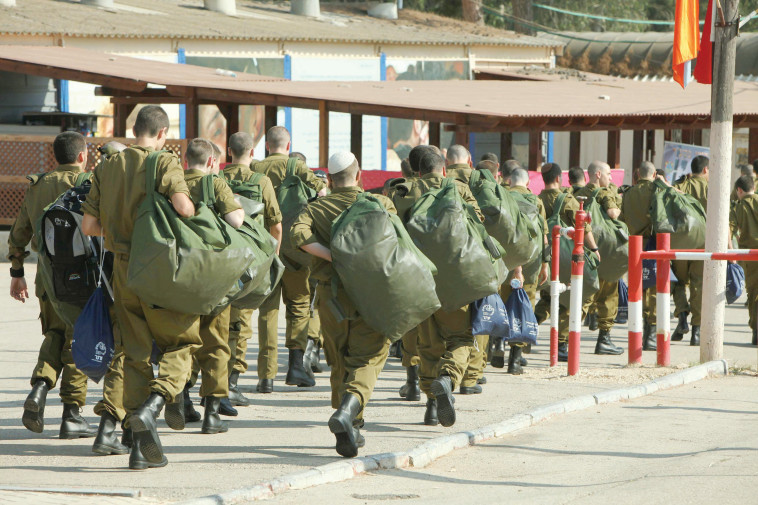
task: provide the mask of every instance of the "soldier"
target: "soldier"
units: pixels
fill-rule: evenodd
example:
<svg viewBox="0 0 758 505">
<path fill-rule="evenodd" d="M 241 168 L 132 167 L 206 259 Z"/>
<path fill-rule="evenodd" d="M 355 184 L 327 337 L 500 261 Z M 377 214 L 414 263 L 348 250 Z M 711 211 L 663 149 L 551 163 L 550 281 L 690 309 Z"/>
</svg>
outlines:
<svg viewBox="0 0 758 505">
<path fill-rule="evenodd" d="M 690 301 L 689 305 L 692 312 L 690 346 L 700 346 L 700 322 L 702 305 L 703 261 L 674 260 L 672 264 L 672 269 L 680 284 L 689 284 L 690 290 Z M 704 156 L 696 156 L 691 162 L 691 176 L 675 187 L 684 193 L 692 196 L 700 202 L 703 207 L 707 212 L 708 180 L 709 172 L 708 168 L 709 160 Z M 680 309 L 677 313 L 679 320 L 677 328 L 671 336 L 671 341 L 678 341 L 683 339 L 684 327 L 686 323 L 687 313 Z"/>
<path fill-rule="evenodd" d="M 496 165 L 496 169 L 499 173 L 500 169 L 500 165 L 498 157 L 495 153 L 489 152 L 487 153 L 486 153 L 481 157 L 480 162 L 483 161 L 489 161 L 495 164 Z"/>
<path fill-rule="evenodd" d="M 598 292 L 594 295 L 591 302 L 592 310 L 596 315 L 599 331 L 594 354 L 605 355 L 619 355 L 623 353 L 623 349 L 613 344 L 610 333 L 618 312 L 618 281 L 611 282 L 600 279 Z M 610 167 L 607 163 L 600 161 L 593 161 L 588 167 L 587 171 L 589 183 L 573 192 L 574 196 L 582 196 L 589 199 L 593 197 L 610 219 L 618 219 L 621 212 L 617 204 L 617 193 L 613 193 L 609 188 L 611 174 Z"/>
<path fill-rule="evenodd" d="M 470 152 L 462 145 L 455 144 L 447 150 L 446 161 L 446 172 L 448 178 L 456 179 L 468 184 L 472 171 L 473 172 Z"/>
<path fill-rule="evenodd" d="M 634 185 L 625 193 L 622 204 L 620 219 L 627 224 L 630 235 L 642 235 L 644 244 L 646 245 L 652 233 L 652 225 L 649 213 L 651 202 L 656 190 L 653 182 L 657 176 L 655 167 L 651 162 L 645 161 L 637 170 L 637 179 Z M 656 350 L 656 305 L 655 286 L 644 291 L 643 298 L 644 326 L 643 331 L 643 350 Z"/>
<path fill-rule="evenodd" d="M 420 359 L 420 388 L 427 396 L 427 407 L 424 419 L 426 425 L 434 425 L 441 424 L 447 428 L 455 423 L 456 417 L 452 394 L 456 386 L 460 384 L 467 367 L 470 353 L 469 348 L 474 345 L 474 336 L 472 335 L 470 306 L 466 305 L 455 311 L 450 312 L 439 310 L 419 325 L 418 348 Z M 419 166 L 421 178 L 418 183 L 421 195 L 441 187 L 445 174 L 444 160 L 433 152 L 422 156 Z M 476 201 L 466 183 L 457 178 L 455 184 L 464 201 L 474 208 L 480 220 L 484 220 Z"/>
<path fill-rule="evenodd" d="M 96 431 L 80 414 L 80 410 L 85 404 L 87 388 L 87 377 L 75 367 L 71 351 L 73 329 L 59 317 L 47 295 L 38 269 L 35 281 L 35 293 L 39 300 L 42 331 L 44 338 L 31 379 L 32 390 L 25 401 L 22 422 L 27 429 L 36 433 L 42 433 L 44 426 L 44 413 L 48 391 L 54 388 L 61 376 L 60 396 L 64 406 L 59 435 L 61 439 L 69 439 L 95 436 Z M 35 235 L 36 226 L 46 207 L 57 199 L 61 194 L 75 185 L 78 175 L 82 173 L 87 163 L 87 146 L 83 136 L 74 132 L 65 132 L 56 136 L 53 145 L 54 154 L 58 165 L 53 171 L 28 177 L 30 183 L 8 238 L 11 282 L 10 295 L 23 303 L 29 296 L 23 268 L 24 259 L 29 255 L 25 247 L 31 242 L 33 251 L 39 251 L 42 238 Z"/>
<path fill-rule="evenodd" d="M 354 457 L 365 442 L 359 430 L 363 423 L 364 411 L 372 393 L 379 374 L 387 359 L 390 341 L 368 326 L 358 314 L 349 320 L 337 321 L 328 303 L 334 295 L 331 283 L 334 274 L 331 265 L 330 243 L 332 222 L 357 199 L 362 190 L 360 186 L 361 171 L 355 156 L 348 152 L 338 152 L 331 156 L 328 163 L 328 175 L 332 193 L 311 203 L 300 213 L 292 227 L 292 240 L 294 245 L 314 256 L 312 267 L 313 276 L 318 282 L 317 290 L 325 353 L 331 368 L 332 407 L 336 409 L 329 421 L 330 431 L 336 436 L 336 452 L 345 457 Z M 336 297 L 349 313 L 356 312 L 342 287 L 336 289 Z M 391 201 L 385 197 L 376 195 L 389 212 L 396 213 Z"/>
<path fill-rule="evenodd" d="M 586 178 L 584 170 L 580 167 L 573 167 L 568 170 L 568 179 L 570 187 L 565 190 L 570 193 L 575 194 L 582 188 L 586 186 Z"/>
<path fill-rule="evenodd" d="M 308 328 L 308 341 L 304 357 L 304 365 L 306 369 L 310 368 L 313 373 L 319 373 L 323 372 L 320 362 L 320 353 L 323 346 L 323 337 L 321 331 L 320 319 L 318 311 L 317 296 L 317 283 L 314 278 L 309 277 L 309 284 L 311 292 L 310 317 Z M 328 182 L 326 172 L 322 170 L 314 170 L 314 174 L 326 184 Z M 290 158 L 295 157 L 306 163 L 306 157 L 299 153 L 291 153 Z"/>
<path fill-rule="evenodd" d="M 205 409 L 201 432 L 207 434 L 222 433 L 228 431 L 228 425 L 219 419 L 219 410 L 222 398 L 228 397 L 230 381 L 228 370 L 228 364 L 230 360 L 229 335 L 231 304 L 218 314 L 201 316 L 199 331 L 203 345 L 194 353 L 203 376 L 200 393 Z M 216 154 L 210 141 L 200 138 L 189 141 L 185 156 L 187 167 L 185 178 L 192 202 L 198 205 L 203 201 L 203 177 L 217 173 L 220 153 Z M 213 208 L 231 227 L 238 228 L 244 223 L 244 212 L 226 183 L 221 178 L 213 177 L 214 201 Z M 166 407 L 167 423 L 170 417 L 184 422 L 184 404 L 177 402 Z"/>
<path fill-rule="evenodd" d="M 113 281 L 114 309 L 124 345 L 124 409 L 130 414 L 125 425 L 133 437 L 129 469 L 142 469 L 165 466 L 167 462 L 157 430 L 156 419 L 166 402 L 173 403 L 181 397 L 191 365 L 191 353 L 201 345 L 198 317 L 152 306 L 142 301 L 126 284 L 132 233 L 138 207 L 145 197 L 145 176 L 144 161 L 150 153 L 164 146 L 169 126 L 168 116 L 160 106 L 147 105 L 139 111 L 133 128 L 135 144 L 109 159 L 95 171 L 90 192 L 82 207 L 84 213 L 82 229 L 88 235 L 105 236 L 106 247 L 114 253 Z M 192 217 L 195 212 L 184 177 L 180 160 L 175 154 L 168 152 L 160 155 L 157 165 L 155 190 L 166 197 L 181 217 Z M 158 376 L 154 378 L 150 358 L 154 341 L 161 352 Z"/>
<path fill-rule="evenodd" d="M 758 197 L 755 193 L 755 179 L 749 175 L 743 175 L 735 182 L 735 191 L 738 196 L 738 201 L 730 213 L 730 237 L 737 236 L 738 247 L 748 249 L 758 249 Z M 756 314 L 758 298 L 758 263 L 753 261 L 742 262 L 742 266 L 745 272 L 747 297 L 747 305 L 749 313 L 749 326 L 752 331 L 752 345 L 758 345 L 758 325 L 756 319 Z"/>
<path fill-rule="evenodd" d="M 556 163 L 546 163 L 542 168 L 542 174 L 544 185 L 544 189 L 539 196 L 543 203 L 547 217 L 557 212 L 561 212 L 562 220 L 569 226 L 575 226 L 575 217 L 580 208 L 579 203 L 571 194 L 567 194 L 561 209 L 556 208 L 556 203 L 561 193 L 561 183 L 562 171 Z M 560 304 L 559 323 L 559 336 L 558 361 L 568 361 L 568 332 L 569 313 L 568 308 Z M 591 231 L 590 225 L 586 223 L 584 243 L 586 248 L 597 254 L 598 249 Z M 551 299 L 548 291 L 544 296 L 547 300 Z M 547 318 L 546 312 L 542 321 Z"/>
<path fill-rule="evenodd" d="M 522 168 L 521 164 L 515 159 L 511 159 L 505 161 L 500 167 L 500 175 L 501 173 L 500 181 L 502 186 L 509 188 L 510 186 L 510 180 L 511 174 L 514 170 Z"/>
<path fill-rule="evenodd" d="M 278 369 L 278 314 L 280 294 L 277 289 L 264 303 L 259 310 L 258 331 L 259 348 L 257 362 L 258 383 L 256 389 L 260 393 L 271 393 L 273 389 L 273 382 Z M 239 309 L 232 307 L 230 317 L 229 345 L 232 352 L 229 364 L 229 400 L 232 405 L 241 406 L 249 406 L 249 400 L 238 389 L 238 377 L 247 371 L 248 365 L 246 359 L 248 341 L 253 335 L 251 323 L 253 310 Z M 247 182 L 253 179 L 257 174 L 248 168 L 253 161 L 254 149 L 254 139 L 246 132 L 236 132 L 230 136 L 228 150 L 232 162 L 223 169 L 223 175 L 226 179 Z M 264 206 L 263 216 L 264 225 L 280 245 L 282 237 L 282 218 L 272 180 L 267 175 L 258 175 L 258 183 L 261 189 L 261 199 Z"/>
<path fill-rule="evenodd" d="M 528 189 L 529 175 L 523 168 L 514 168 L 510 175 L 510 185 L 509 190 L 536 207 L 540 217 L 543 234 L 541 239 L 542 243 L 541 266 L 537 278 L 527 279 L 522 274 L 523 267 L 518 267 L 511 277 L 521 280 L 525 291 L 529 297 L 534 310 L 536 302 L 536 289 L 547 280 L 549 275 L 549 268 L 550 250 L 547 246 L 549 243 L 545 209 L 542 201 Z M 510 374 L 518 375 L 523 373 L 523 366 L 527 366 L 527 361 L 522 355 L 523 351 L 530 352 L 530 346 L 523 343 L 515 342 L 509 344 L 510 348 L 507 371 Z M 507 301 L 513 289 L 509 279 L 499 287 L 502 300 Z"/>
<path fill-rule="evenodd" d="M 308 281 L 311 268 L 301 265 L 299 269 L 287 268 L 282 277 L 281 284 L 261 308 L 259 314 L 259 339 L 267 343 L 267 347 L 275 350 L 278 337 L 278 325 L 279 297 L 283 299 L 286 309 L 286 346 L 289 351 L 288 371 L 285 380 L 286 384 L 301 387 L 311 387 L 316 384 L 311 372 L 305 370 L 303 359 L 307 343 L 308 327 L 310 316 L 310 289 Z M 266 146 L 270 156 L 255 164 L 255 171 L 263 174 L 270 178 L 276 193 L 286 176 L 286 169 L 290 147 L 290 135 L 285 127 L 275 126 L 268 130 L 266 137 Z M 320 196 L 326 195 L 326 187 L 303 162 L 297 162 L 295 173 Z M 266 378 L 274 378 L 268 375 L 276 368 L 277 356 L 274 351 L 259 359 L 259 370 L 266 370 Z M 284 254 L 285 265 L 294 265 L 295 261 L 289 261 Z"/>
</svg>

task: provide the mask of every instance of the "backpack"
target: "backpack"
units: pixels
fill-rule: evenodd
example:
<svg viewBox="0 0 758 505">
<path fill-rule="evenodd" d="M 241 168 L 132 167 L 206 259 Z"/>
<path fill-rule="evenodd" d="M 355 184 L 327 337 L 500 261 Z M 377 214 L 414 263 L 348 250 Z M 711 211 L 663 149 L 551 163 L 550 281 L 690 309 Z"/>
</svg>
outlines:
<svg viewBox="0 0 758 505">
<path fill-rule="evenodd" d="M 441 307 L 435 289 L 435 266 L 416 247 L 406 231 L 399 217 L 388 212 L 379 200 L 373 195 L 363 191 L 351 206 L 340 214 L 332 224 L 330 248 L 333 260 L 332 264 L 335 274 L 332 280 L 332 297 L 329 304 L 338 320 L 350 318 L 336 298 L 341 284 L 358 313 L 370 327 L 394 342 L 429 317 Z"/>
<path fill-rule="evenodd" d="M 623 276 L 628 271 L 628 241 L 629 235 L 627 225 L 621 221 L 610 218 L 596 199 L 602 189 L 596 188 L 586 202 L 585 210 L 591 218 L 592 232 L 600 252 L 601 259 L 597 269 L 599 278 L 605 281 L 614 282 Z"/>
<path fill-rule="evenodd" d="M 422 192 L 419 186 L 412 181 L 407 181 L 404 179 L 398 179 L 392 183 L 393 192 L 391 198 L 397 211 L 397 214 L 403 223 L 407 223 L 411 209 L 418 199 L 422 196 Z"/>
<path fill-rule="evenodd" d="M 157 158 L 165 151 L 156 151 L 149 154 L 145 161 L 146 197 L 137 209 L 137 217 L 134 225 L 126 285 L 145 303 L 183 313 L 202 315 L 211 314 L 255 259 L 258 246 L 249 236 L 239 233 L 205 204 L 201 202 L 196 207 L 196 214 L 188 218 L 180 217 L 166 198 L 155 190 Z"/>
<path fill-rule="evenodd" d="M 652 199 L 650 210 L 650 216 L 652 224 L 652 233 L 670 233 L 670 248 L 675 249 L 702 249 L 705 245 L 706 213 L 699 201 L 691 196 L 680 192 L 657 179 L 654 183 L 657 190 Z"/>
<path fill-rule="evenodd" d="M 262 190 L 260 182 L 264 174 L 254 172 L 247 181 L 226 179 L 228 185 L 237 198 L 236 198 L 247 215 L 262 222 L 262 217 L 265 207 L 262 201 Z"/>
<path fill-rule="evenodd" d="M 85 200 L 91 186 L 89 173 L 80 173 L 77 178 L 74 186 L 66 191 L 55 201 L 45 208 L 37 224 L 37 230 L 40 272 L 45 290 L 62 319 L 68 324 L 73 326 L 79 314 L 89 300 L 97 285 L 99 276 L 98 257 L 103 247 L 102 238 L 85 236 L 81 229 L 82 218 L 81 203 Z M 113 256 L 108 252 L 104 262 L 105 275 L 109 278 L 112 271 Z"/>
<path fill-rule="evenodd" d="M 508 193 L 514 198 L 519 208 L 522 220 L 530 231 L 530 236 L 536 236 L 539 246 L 537 255 L 530 261 L 522 266 L 522 274 L 524 277 L 524 284 L 535 284 L 538 280 L 539 274 L 542 264 L 543 252 L 545 247 L 544 240 L 547 230 L 543 229 L 543 219 L 539 212 L 539 208 L 536 202 L 537 196 L 532 194 L 523 194 L 518 192 L 510 191 Z"/>
<path fill-rule="evenodd" d="M 595 254 L 585 248 L 584 259 L 582 301 L 585 302 L 591 298 L 599 289 L 599 281 L 597 269 L 599 263 Z M 559 276 L 559 281 L 569 287 L 571 282 L 571 270 L 572 256 L 574 244 L 572 239 L 562 236 L 560 238 L 560 253 Z M 552 230 L 554 226 L 558 225 L 562 227 L 568 227 L 561 217 L 567 194 L 562 192 L 558 197 L 555 203 L 553 213 L 547 220 L 548 229 Z M 570 291 L 567 290 L 560 295 L 560 304 L 568 308 L 570 304 Z"/>
<path fill-rule="evenodd" d="M 433 262 L 439 273 L 436 279 L 436 291 L 444 311 L 453 311 L 496 292 L 506 278 L 508 271 L 503 261 L 504 250 L 497 240 L 489 236 L 472 207 L 465 203 L 452 179 L 443 179 L 441 187 L 426 193 L 416 202 L 410 212 L 410 217 L 406 226 L 409 234 L 418 248 Z"/>
<path fill-rule="evenodd" d="M 510 270 L 528 263 L 534 260 L 542 250 L 542 236 L 534 225 L 528 226 L 526 216 L 522 215 L 518 204 L 511 191 L 498 184 L 489 170 L 473 170 L 468 184 L 484 216 L 484 225 L 489 235 L 497 239 L 506 251 L 504 258 L 505 265 Z"/>
<path fill-rule="evenodd" d="M 306 207 L 308 202 L 316 197 L 316 192 L 305 183 L 295 172 L 298 160 L 294 158 L 288 158 L 285 176 L 277 192 L 277 198 L 282 215 L 282 225 L 283 233 L 280 251 L 284 258 L 285 267 L 292 270 L 298 270 L 311 264 L 312 256 L 293 246 L 291 242 L 291 228 L 301 211 Z"/>
</svg>

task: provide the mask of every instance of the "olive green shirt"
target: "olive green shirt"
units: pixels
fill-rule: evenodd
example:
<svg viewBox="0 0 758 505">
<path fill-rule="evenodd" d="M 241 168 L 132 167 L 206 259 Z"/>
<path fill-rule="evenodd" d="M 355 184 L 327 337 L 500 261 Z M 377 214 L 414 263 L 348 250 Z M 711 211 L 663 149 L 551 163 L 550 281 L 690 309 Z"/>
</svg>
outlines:
<svg viewBox="0 0 758 505">
<path fill-rule="evenodd" d="M 241 206 L 237 203 L 231 190 L 224 180 L 218 177 L 213 177 L 213 186 L 215 197 L 214 210 L 222 217 L 236 210 L 241 209 Z M 190 193 L 190 197 L 196 206 L 203 201 L 203 189 L 202 180 L 207 174 L 200 170 L 196 169 L 189 169 L 185 171 L 185 179 Z"/>
<path fill-rule="evenodd" d="M 542 200 L 535 195 L 527 188 L 523 186 L 513 186 L 508 188 L 508 190 L 524 195 L 525 198 L 537 207 L 542 222 L 541 225 L 544 232 L 543 236 L 549 240 L 550 231 L 548 229 L 547 221 L 547 216 L 544 205 Z M 542 259 L 543 263 L 549 262 L 550 253 L 549 248 L 545 247 L 546 243 L 543 241 L 543 249 Z"/>
<path fill-rule="evenodd" d="M 600 190 L 595 198 L 598 204 L 606 211 L 613 209 L 618 209 L 616 196 L 608 188 L 596 186 L 593 182 L 577 189 L 573 193 L 574 196 L 585 197 L 589 200 L 591 198 L 593 193 L 596 189 Z"/>
<path fill-rule="evenodd" d="M 63 193 L 74 186 L 78 175 L 82 173 L 80 166 L 72 164 L 65 164 L 59 166 L 54 170 L 39 177 L 35 176 L 28 176 L 31 183 L 27 190 L 15 221 L 11 228 L 8 240 L 10 260 L 14 269 L 22 268 L 24 259 L 30 254 L 26 251 L 26 246 L 31 242 L 31 248 L 35 251 L 39 251 L 37 241 L 40 237 L 35 237 L 36 227 L 44 209 L 53 202 Z"/>
<path fill-rule="evenodd" d="M 267 176 L 271 181 L 276 192 L 286 176 L 286 168 L 289 157 L 287 154 L 274 153 L 263 160 L 250 165 L 254 170 Z M 304 162 L 298 159 L 295 169 L 295 174 L 301 178 L 308 186 L 318 192 L 326 186 L 323 181 L 314 175 L 312 170 L 309 169 Z"/>
<path fill-rule="evenodd" d="M 566 192 L 566 195 L 561 213 L 561 220 L 569 226 L 575 227 L 575 216 L 580 208 L 579 203 L 572 194 Z M 540 193 L 539 198 L 543 202 L 545 213 L 548 218 L 554 214 L 554 207 L 559 197 L 563 192 L 559 189 L 545 189 Z M 591 227 L 589 223 L 585 223 L 585 233 L 591 232 Z"/>
<path fill-rule="evenodd" d="M 363 189 L 359 187 L 339 187 L 332 189 L 332 193 L 309 203 L 298 216 L 293 224 L 291 231 L 291 237 L 292 245 L 299 248 L 307 244 L 318 243 L 329 249 L 331 240 L 331 229 L 333 221 L 345 210 L 353 204 Z M 311 278 L 323 283 L 331 281 L 333 273 L 331 263 L 315 256 L 311 265 Z M 391 200 L 381 195 L 374 195 L 390 213 L 397 213 Z"/>
<path fill-rule="evenodd" d="M 693 175 L 674 187 L 685 193 L 692 196 L 698 200 L 707 212 L 708 183 L 708 179 L 701 175 Z"/>
<path fill-rule="evenodd" d="M 282 222 L 282 217 L 281 213 L 272 182 L 268 176 L 264 175 L 258 181 L 261 188 L 261 198 L 264 205 L 264 223 L 267 229 L 269 229 L 277 224 Z M 250 179 L 255 172 L 251 171 L 247 166 L 240 164 L 229 164 L 222 171 L 224 177 L 229 180 L 246 181 Z"/>
<path fill-rule="evenodd" d="M 107 249 L 115 254 L 129 254 L 131 246 L 131 239 L 138 208 L 146 196 L 145 161 L 149 153 L 154 152 L 152 148 L 133 145 L 121 152 L 112 156 L 104 163 L 95 169 L 90 192 L 82 207 L 83 212 L 98 219 L 103 229 Z M 155 190 L 169 200 L 174 194 L 183 193 L 189 196 L 189 190 L 185 181 L 183 169 L 179 157 L 171 152 L 163 152 L 157 162 Z"/>
<path fill-rule="evenodd" d="M 446 177 L 456 179 L 468 184 L 473 170 L 468 164 L 464 163 L 459 163 L 448 166 L 446 169 Z"/>
<path fill-rule="evenodd" d="M 656 191 L 656 187 L 653 181 L 641 179 L 625 193 L 622 203 L 620 219 L 626 223 L 628 227 L 630 235 L 640 235 L 644 237 L 649 237 L 652 232 L 652 223 L 650 218 L 649 211 L 653 197 Z"/>
<path fill-rule="evenodd" d="M 431 173 L 422 175 L 416 182 L 417 187 L 420 191 L 419 198 L 424 194 L 430 191 L 440 188 L 444 179 L 441 174 Z M 480 208 L 467 183 L 462 182 L 460 179 L 455 179 L 454 182 L 459 193 L 464 201 L 473 207 L 478 217 L 482 223 L 485 219 Z"/>
<path fill-rule="evenodd" d="M 754 249 L 758 248 L 758 195 L 754 194 L 749 194 L 735 204 L 730 212 L 730 237 L 737 235 L 738 239 L 738 244 L 739 248 Z"/>
</svg>

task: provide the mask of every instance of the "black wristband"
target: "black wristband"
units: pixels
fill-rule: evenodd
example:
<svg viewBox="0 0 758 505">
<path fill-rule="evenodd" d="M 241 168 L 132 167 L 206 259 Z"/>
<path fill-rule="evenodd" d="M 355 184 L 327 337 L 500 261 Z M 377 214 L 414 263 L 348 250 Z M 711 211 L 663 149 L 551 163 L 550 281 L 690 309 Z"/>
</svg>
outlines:
<svg viewBox="0 0 758 505">
<path fill-rule="evenodd" d="M 23 278 L 24 276 L 24 268 L 22 267 L 18 269 L 10 268 L 10 274 L 12 278 Z"/>
<path fill-rule="evenodd" d="M 598 248 L 588 248 L 589 250 L 593 252 L 596 252 L 600 249 Z"/>
</svg>

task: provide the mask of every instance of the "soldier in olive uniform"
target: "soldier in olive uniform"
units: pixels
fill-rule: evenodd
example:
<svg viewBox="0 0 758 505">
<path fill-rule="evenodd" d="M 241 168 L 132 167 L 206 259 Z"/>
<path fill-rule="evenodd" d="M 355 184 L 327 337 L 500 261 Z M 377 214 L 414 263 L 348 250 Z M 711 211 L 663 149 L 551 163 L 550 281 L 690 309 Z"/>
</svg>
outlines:
<svg viewBox="0 0 758 505">
<path fill-rule="evenodd" d="M 459 180 L 468 185 L 472 170 L 471 156 L 468 150 L 462 145 L 454 144 L 447 150 L 446 159 L 446 177 Z"/>
<path fill-rule="evenodd" d="M 703 261 L 676 260 L 671 262 L 674 274 L 680 283 L 689 284 L 690 290 L 691 329 L 690 346 L 700 346 L 700 322 L 702 305 Z M 705 210 L 707 210 L 708 180 L 708 158 L 704 156 L 696 156 L 691 162 L 691 176 L 675 187 L 682 192 L 692 196 L 699 201 Z M 687 313 L 681 310 L 676 312 L 680 323 L 670 337 L 672 341 L 683 340 L 683 328 L 686 324 Z"/>
<path fill-rule="evenodd" d="M 650 162 L 644 162 L 637 170 L 637 178 L 635 184 L 625 193 L 622 204 L 620 218 L 627 224 L 630 236 L 640 234 L 643 238 L 643 245 L 647 243 L 652 233 L 652 225 L 649 213 L 649 209 L 656 190 L 653 182 L 657 176 L 655 166 Z M 643 315 L 644 319 L 643 338 L 643 350 L 656 350 L 656 291 L 654 286 L 644 291 L 643 296 Z"/>
<path fill-rule="evenodd" d="M 309 283 L 310 267 L 301 265 L 296 266 L 296 262 L 290 260 L 283 254 L 284 263 L 287 267 L 282 277 L 281 284 L 261 308 L 259 314 L 259 340 L 269 343 L 278 341 L 278 323 L 279 297 L 283 299 L 286 309 L 286 346 L 289 351 L 289 364 L 285 384 L 311 388 L 315 383 L 311 370 L 305 371 L 303 359 L 307 341 L 311 296 Z M 266 145 L 270 155 L 256 164 L 254 170 L 269 177 L 276 193 L 285 178 L 290 144 L 290 135 L 286 128 L 274 125 L 266 134 Z M 326 195 L 326 186 L 303 162 L 297 162 L 295 173 L 299 177 L 320 196 Z M 266 356 L 259 363 L 259 369 L 266 369 L 266 379 L 273 378 L 268 375 L 276 366 L 276 355 L 272 353 L 270 357 Z M 285 235 L 290 231 L 284 230 Z"/>
<path fill-rule="evenodd" d="M 758 249 L 758 197 L 755 193 L 755 179 L 749 175 L 739 177 L 735 184 L 735 191 L 738 196 L 738 201 L 730 213 L 730 238 L 736 235 L 738 247 L 748 249 Z M 740 263 L 745 272 L 745 282 L 747 294 L 747 305 L 749 313 L 749 325 L 752 331 L 752 345 L 758 345 L 758 326 L 756 310 L 758 310 L 758 262 L 749 261 Z"/>
<path fill-rule="evenodd" d="M 54 388 L 61 376 L 60 396 L 64 407 L 59 436 L 63 439 L 68 439 L 94 436 L 96 432 L 79 413 L 85 403 L 87 387 L 87 377 L 75 367 L 71 351 L 73 329 L 58 316 L 46 292 L 38 269 L 35 285 L 35 293 L 39 300 L 42 331 L 44 338 L 31 379 L 32 390 L 25 401 L 22 422 L 26 428 L 40 434 L 44 428 L 44 412 L 48 390 Z M 8 242 L 11 280 L 10 295 L 23 303 L 29 296 L 23 268 L 24 259 L 29 255 L 25 247 L 31 242 L 32 250 L 39 251 L 41 238 L 35 235 L 36 227 L 46 207 L 53 202 L 64 192 L 74 186 L 87 163 L 87 146 L 83 136 L 74 132 L 65 132 L 57 135 L 52 146 L 58 166 L 53 171 L 28 177 L 31 183 L 25 194 L 17 217 L 10 231 Z"/>
<path fill-rule="evenodd" d="M 572 194 L 576 195 L 578 191 L 579 191 L 586 186 L 586 178 L 585 171 L 580 167 L 571 167 L 568 171 L 568 175 L 569 187 L 565 191 Z"/>
<path fill-rule="evenodd" d="M 561 213 L 562 221 L 569 226 L 575 226 L 575 217 L 580 207 L 579 203 L 573 195 L 567 193 L 561 209 L 556 209 L 556 204 L 561 194 L 561 183 L 562 171 L 556 163 L 546 163 L 542 168 L 542 176 L 545 187 L 539 196 L 545 208 L 546 215 L 550 217 L 557 212 Z M 559 322 L 559 338 L 558 361 L 568 361 L 568 354 L 569 312 L 567 307 L 560 305 Z M 591 231 L 591 227 L 588 222 L 585 226 L 584 244 L 586 248 L 597 254 L 598 249 Z M 548 303 L 550 298 L 549 292 L 542 291 L 541 300 L 546 299 Z M 549 311 L 549 305 L 545 313 L 538 315 L 538 320 L 545 320 Z"/>
<path fill-rule="evenodd" d="M 328 165 L 331 194 L 312 202 L 300 213 L 292 227 L 292 244 L 313 255 L 312 274 L 318 282 L 317 290 L 320 316 L 324 340 L 324 349 L 328 363 L 331 367 L 330 383 L 332 391 L 331 402 L 336 411 L 329 420 L 329 428 L 336 438 L 336 451 L 344 457 L 354 457 L 365 442 L 359 430 L 363 423 L 364 411 L 372 393 L 379 374 L 387 359 L 390 341 L 367 325 L 359 315 L 338 322 L 328 303 L 334 295 L 331 283 L 334 274 L 331 264 L 331 253 L 329 249 L 332 223 L 341 213 L 352 205 L 362 191 L 360 187 L 360 168 L 354 154 L 347 152 L 338 152 L 330 157 Z M 355 313 L 354 307 L 344 289 L 339 287 L 335 296 L 348 313 Z M 388 198 L 377 194 L 378 199 L 390 212 L 395 213 L 395 208 Z"/>
<path fill-rule="evenodd" d="M 599 279 L 599 289 L 595 294 L 590 304 L 597 317 L 599 331 L 594 354 L 609 355 L 619 355 L 623 353 L 623 349 L 613 344 L 610 333 L 618 312 L 618 281 L 611 282 Z M 621 212 L 618 206 L 617 195 L 609 189 L 611 174 L 610 166 L 606 163 L 601 161 L 593 161 L 588 167 L 587 171 L 589 183 L 573 192 L 574 196 L 581 196 L 589 199 L 594 197 L 597 202 L 609 218 L 617 220 Z"/>
<path fill-rule="evenodd" d="M 142 301 L 126 284 L 132 234 L 138 207 L 145 198 L 145 159 L 152 152 L 164 146 L 169 125 L 168 116 L 161 107 L 148 105 L 139 111 L 134 126 L 135 144 L 109 159 L 95 171 L 90 192 L 82 207 L 84 214 L 82 229 L 88 235 L 105 236 L 106 247 L 114 253 L 113 281 L 114 309 L 122 338 L 125 357 L 124 368 L 124 407 L 129 414 L 126 425 L 133 437 L 129 468 L 136 469 L 165 466 L 167 462 L 157 431 L 156 419 L 166 402 L 172 403 L 181 396 L 191 368 L 191 354 L 201 343 L 198 317 L 155 307 Z M 155 190 L 166 197 L 181 217 L 192 217 L 195 212 L 179 158 L 174 153 L 161 153 L 157 163 Z M 161 352 L 158 376 L 154 378 L 150 358 L 154 341 Z"/>
<path fill-rule="evenodd" d="M 204 399 L 205 410 L 201 432 L 207 434 L 227 432 L 229 426 L 219 418 L 219 410 L 222 399 L 228 397 L 230 381 L 228 370 L 230 358 L 229 336 L 231 304 L 218 314 L 201 316 L 199 330 L 202 346 L 194 353 L 203 376 L 199 395 Z M 238 228 L 244 223 L 244 212 L 224 180 L 213 175 L 218 169 L 217 158 L 210 142 L 204 139 L 194 139 L 188 143 L 186 154 L 187 168 L 185 172 L 185 180 L 194 204 L 199 205 L 203 200 L 203 179 L 207 176 L 213 176 L 214 203 L 213 208 L 231 227 Z M 169 423 L 171 416 L 184 422 L 184 402 L 176 402 L 166 407 L 166 419 Z"/>
<path fill-rule="evenodd" d="M 271 393 L 273 389 L 273 382 L 278 369 L 278 330 L 279 290 L 275 290 L 259 310 L 258 331 L 259 346 L 257 364 L 258 383 L 256 389 L 259 393 Z M 251 322 L 253 310 L 239 309 L 232 307 L 230 317 L 230 327 L 229 344 L 232 354 L 229 364 L 229 399 L 232 405 L 243 406 L 249 405 L 249 401 L 239 390 L 237 384 L 239 375 L 245 373 L 248 368 L 246 357 L 248 341 L 253 335 Z M 233 161 L 223 169 L 223 175 L 227 180 L 250 181 L 256 173 L 248 169 L 253 159 L 254 141 L 251 135 L 245 132 L 238 132 L 230 136 L 228 151 Z M 261 199 L 264 206 L 263 217 L 265 226 L 276 240 L 281 244 L 282 232 L 282 218 L 272 180 L 264 174 L 258 181 L 261 189 Z"/>
</svg>

